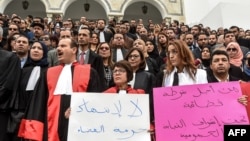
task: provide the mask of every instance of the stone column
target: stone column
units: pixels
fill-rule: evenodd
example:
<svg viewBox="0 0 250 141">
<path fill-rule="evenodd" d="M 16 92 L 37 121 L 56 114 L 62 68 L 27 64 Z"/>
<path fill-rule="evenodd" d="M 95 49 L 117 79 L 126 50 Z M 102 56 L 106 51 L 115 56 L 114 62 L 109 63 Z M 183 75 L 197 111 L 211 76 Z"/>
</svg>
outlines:
<svg viewBox="0 0 250 141">
<path fill-rule="evenodd" d="M 46 14 L 48 18 L 48 22 L 51 22 L 53 19 L 53 14 L 49 13 Z"/>
<path fill-rule="evenodd" d="M 113 18 L 117 21 L 115 22 L 120 22 L 123 18 L 123 14 L 122 16 L 112 15 L 108 15 L 108 19 L 111 19 Z"/>
<path fill-rule="evenodd" d="M 48 13 L 46 14 L 50 23 L 50 21 L 55 21 L 55 17 L 58 15 L 62 16 L 61 17 L 62 20 L 63 18 L 63 13 Z"/>
<path fill-rule="evenodd" d="M 123 21 L 123 15 L 121 16 L 117 16 L 117 19 L 119 23 L 122 19 Z"/>
</svg>

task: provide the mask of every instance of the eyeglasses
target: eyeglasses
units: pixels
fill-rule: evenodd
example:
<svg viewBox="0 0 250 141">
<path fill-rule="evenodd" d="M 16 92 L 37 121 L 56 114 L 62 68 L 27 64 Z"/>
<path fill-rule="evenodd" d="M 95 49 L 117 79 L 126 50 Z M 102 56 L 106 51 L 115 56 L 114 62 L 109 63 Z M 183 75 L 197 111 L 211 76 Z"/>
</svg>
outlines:
<svg viewBox="0 0 250 141">
<path fill-rule="evenodd" d="M 40 41 L 47 41 L 51 39 L 48 37 L 43 37 L 38 40 Z"/>
<path fill-rule="evenodd" d="M 18 21 L 14 21 L 16 20 L 12 21 L 17 24 L 20 24 L 22 22 Z"/>
<path fill-rule="evenodd" d="M 9 31 L 17 31 L 17 28 L 8 28 Z"/>
<path fill-rule="evenodd" d="M 109 47 L 101 47 L 98 49 L 103 50 L 109 50 Z"/>
<path fill-rule="evenodd" d="M 136 59 L 141 56 L 139 55 L 129 55 L 128 58 L 131 59 L 133 58 Z"/>
<path fill-rule="evenodd" d="M 125 73 L 127 71 L 124 69 L 115 69 L 117 70 L 113 70 L 113 74 L 118 74 Z"/>
<path fill-rule="evenodd" d="M 229 51 L 233 51 L 234 52 L 238 50 L 235 48 L 227 48 L 228 53 Z"/>
</svg>

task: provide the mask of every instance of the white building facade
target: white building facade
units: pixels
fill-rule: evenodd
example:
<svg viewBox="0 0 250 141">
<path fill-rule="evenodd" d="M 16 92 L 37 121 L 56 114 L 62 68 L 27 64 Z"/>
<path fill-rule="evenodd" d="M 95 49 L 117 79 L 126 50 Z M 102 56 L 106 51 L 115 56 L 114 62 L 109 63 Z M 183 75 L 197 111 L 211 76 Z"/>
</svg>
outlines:
<svg viewBox="0 0 250 141">
<path fill-rule="evenodd" d="M 64 18 L 80 19 L 81 16 L 85 16 L 89 19 L 95 19 L 102 18 L 107 19 L 113 17 L 115 17 L 118 21 L 124 19 L 128 20 L 133 19 L 143 19 L 145 24 L 148 19 L 152 19 L 154 23 L 168 22 L 171 20 L 178 20 L 184 22 L 185 20 L 185 15 L 183 9 L 183 0 L 0 0 L 0 12 L 6 14 L 10 15 L 15 13 L 24 18 L 28 15 L 53 18 L 56 14 L 60 14 Z M 28 8 L 24 11 L 23 2 L 25 1 L 29 3 Z M 84 6 L 87 2 L 89 5 L 89 9 L 87 12 Z M 147 6 L 147 10 L 143 12 L 142 7 Z"/>
</svg>

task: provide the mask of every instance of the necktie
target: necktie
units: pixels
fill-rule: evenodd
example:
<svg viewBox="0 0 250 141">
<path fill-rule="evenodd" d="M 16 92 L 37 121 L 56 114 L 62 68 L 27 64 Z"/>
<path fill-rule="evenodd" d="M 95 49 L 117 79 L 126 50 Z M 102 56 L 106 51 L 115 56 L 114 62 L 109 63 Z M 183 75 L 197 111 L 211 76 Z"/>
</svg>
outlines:
<svg viewBox="0 0 250 141">
<path fill-rule="evenodd" d="M 84 58 L 85 52 L 81 52 L 80 55 L 80 64 L 84 64 Z"/>
<path fill-rule="evenodd" d="M 171 86 L 178 86 L 179 80 L 177 71 L 176 73 L 175 71 L 174 76 L 173 85 Z"/>
</svg>

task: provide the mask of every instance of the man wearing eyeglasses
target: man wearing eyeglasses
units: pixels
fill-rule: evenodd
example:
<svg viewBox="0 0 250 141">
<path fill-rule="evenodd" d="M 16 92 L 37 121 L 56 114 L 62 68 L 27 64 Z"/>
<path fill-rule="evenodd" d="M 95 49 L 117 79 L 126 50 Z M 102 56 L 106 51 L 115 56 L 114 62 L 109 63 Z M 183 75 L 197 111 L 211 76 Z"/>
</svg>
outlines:
<svg viewBox="0 0 250 141">
<path fill-rule="evenodd" d="M 8 36 L 6 37 L 8 37 L 15 33 L 19 33 L 19 26 L 18 25 L 14 23 L 10 23 L 8 27 Z"/>
<path fill-rule="evenodd" d="M 11 23 L 17 24 L 20 28 L 21 21 L 21 18 L 19 16 L 15 16 L 11 19 Z"/>
<path fill-rule="evenodd" d="M 54 48 L 51 46 L 51 42 L 49 34 L 48 33 L 43 35 L 39 38 L 39 41 L 43 42 L 47 47 L 48 50 L 52 50 Z"/>
</svg>

